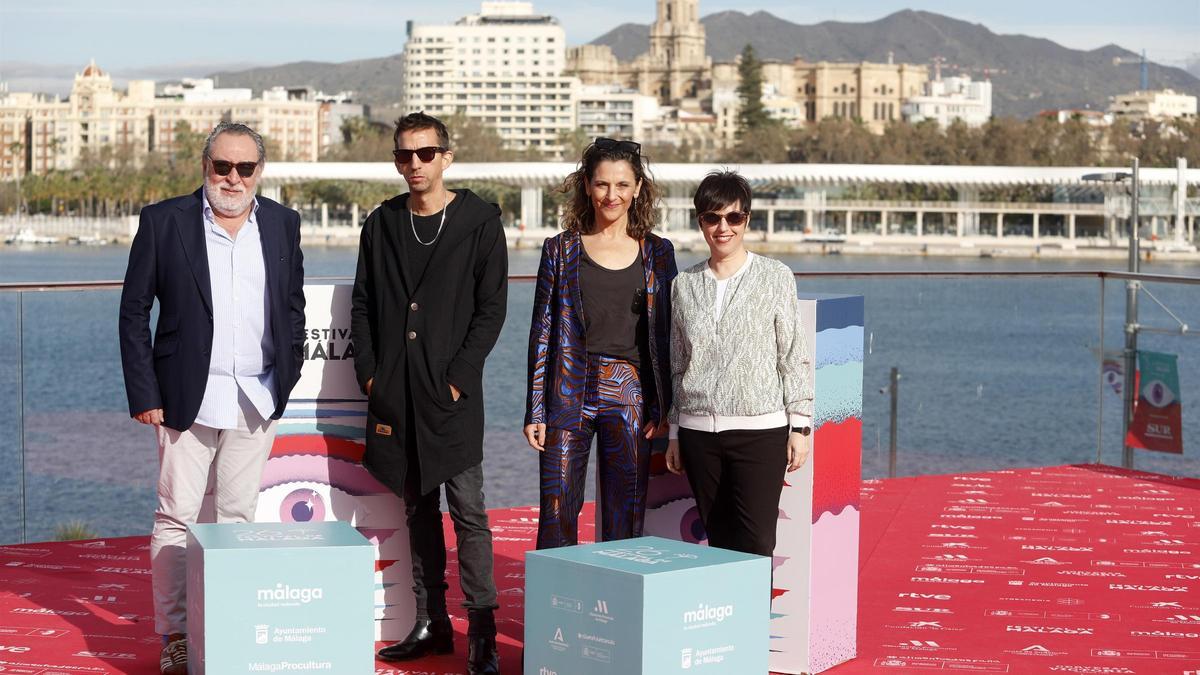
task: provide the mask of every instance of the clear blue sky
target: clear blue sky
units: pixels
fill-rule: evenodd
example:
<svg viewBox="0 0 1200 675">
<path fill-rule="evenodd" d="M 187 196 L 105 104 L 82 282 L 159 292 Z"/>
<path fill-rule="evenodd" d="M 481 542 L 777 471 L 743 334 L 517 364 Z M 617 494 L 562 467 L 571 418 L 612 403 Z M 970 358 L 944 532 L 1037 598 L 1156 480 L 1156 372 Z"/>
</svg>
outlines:
<svg viewBox="0 0 1200 675">
<path fill-rule="evenodd" d="M 221 64 L 272 64 L 299 60 L 342 61 L 401 52 L 405 22 L 444 23 L 478 10 L 477 0 L 439 0 L 435 2 L 368 0 L 243 0 L 239 2 L 184 3 L 173 0 L 0 0 L 0 62 L 17 62 L 79 66 L 92 58 L 119 77 L 126 71 L 189 65 L 192 69 Z M 1000 33 L 1022 33 L 1051 39 L 1070 47 L 1089 49 L 1113 42 L 1135 51 L 1145 48 L 1153 60 L 1174 64 L 1200 57 L 1200 0 L 910 0 L 748 0 L 740 2 L 701 0 L 701 15 L 729 9 L 751 12 L 762 9 L 797 23 L 873 20 L 903 8 L 928 10 L 983 24 Z M 572 44 L 587 42 L 623 22 L 650 23 L 654 14 L 655 0 L 538 1 L 534 8 L 554 14 L 561 20 Z"/>
</svg>

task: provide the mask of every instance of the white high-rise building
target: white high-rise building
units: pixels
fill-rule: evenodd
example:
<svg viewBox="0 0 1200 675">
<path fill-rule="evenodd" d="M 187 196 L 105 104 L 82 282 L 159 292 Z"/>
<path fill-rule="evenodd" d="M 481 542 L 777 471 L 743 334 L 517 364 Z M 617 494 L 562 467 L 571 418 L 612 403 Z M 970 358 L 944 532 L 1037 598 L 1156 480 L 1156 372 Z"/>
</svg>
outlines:
<svg viewBox="0 0 1200 675">
<path fill-rule="evenodd" d="M 452 25 L 411 25 L 404 53 L 404 77 L 402 103 L 405 112 L 423 111 L 438 117 L 460 112 L 494 127 L 508 147 L 558 152 L 558 135 L 575 127 L 574 92 L 579 80 L 562 75 L 566 61 L 566 35 L 554 17 L 535 13 L 532 2 L 502 2 L 483 1 L 480 13 L 464 17 Z"/>
<path fill-rule="evenodd" d="M 992 115 L 992 86 L 990 81 L 973 81 L 968 77 L 949 77 L 930 81 L 925 84 L 923 95 L 910 97 L 901 107 L 902 116 L 905 120 L 915 123 L 928 119 L 936 120 L 940 127 L 947 127 L 956 120 L 961 120 L 969 127 L 976 127 L 984 125 Z"/>
<path fill-rule="evenodd" d="M 656 97 L 642 94 L 635 90 L 625 89 L 615 85 L 583 85 L 577 89 L 577 125 L 589 138 L 606 137 L 639 141 L 643 138 L 646 124 L 660 116 L 660 106 Z"/>
</svg>

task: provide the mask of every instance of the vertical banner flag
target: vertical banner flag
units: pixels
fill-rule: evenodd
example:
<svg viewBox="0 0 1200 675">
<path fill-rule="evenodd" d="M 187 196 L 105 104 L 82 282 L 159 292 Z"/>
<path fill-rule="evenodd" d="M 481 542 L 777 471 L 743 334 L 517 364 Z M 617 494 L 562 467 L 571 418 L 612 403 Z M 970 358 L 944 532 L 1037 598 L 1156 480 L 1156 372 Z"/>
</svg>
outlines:
<svg viewBox="0 0 1200 675">
<path fill-rule="evenodd" d="M 1138 351 L 1139 376 L 1138 380 L 1138 397 L 1125 442 L 1128 446 L 1167 453 L 1182 454 L 1182 416 L 1176 355 L 1146 351 Z"/>
</svg>

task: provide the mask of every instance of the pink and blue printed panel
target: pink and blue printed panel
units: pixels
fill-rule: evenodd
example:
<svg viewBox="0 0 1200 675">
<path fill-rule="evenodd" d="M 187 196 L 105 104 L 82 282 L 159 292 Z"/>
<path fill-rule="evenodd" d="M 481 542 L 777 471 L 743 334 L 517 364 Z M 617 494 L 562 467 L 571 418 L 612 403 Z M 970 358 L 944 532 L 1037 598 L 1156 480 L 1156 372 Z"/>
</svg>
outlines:
<svg viewBox="0 0 1200 675">
<path fill-rule="evenodd" d="M 350 285 L 307 285 L 306 290 L 306 327 L 305 360 L 300 380 L 293 391 L 263 475 L 256 518 L 260 522 L 303 523 L 329 521 L 347 521 L 375 546 L 375 623 L 377 640 L 400 640 L 406 635 L 416 614 L 411 588 L 411 561 L 402 500 L 375 479 L 360 464 L 365 450 L 366 400 L 359 389 L 353 367 L 353 352 L 350 341 Z"/>
<path fill-rule="evenodd" d="M 819 673 L 856 656 L 857 591 L 864 337 L 864 300 L 862 296 L 800 294 L 801 316 L 814 353 L 811 363 L 814 386 L 814 442 L 812 458 L 796 472 L 787 474 L 780 504 L 781 514 L 776 551 L 772 612 L 772 671 L 784 673 Z"/>
<path fill-rule="evenodd" d="M 814 384 L 814 434 L 812 459 L 797 471 L 786 475 L 781 499 L 773 579 L 771 629 L 771 671 L 785 673 L 817 673 L 854 657 L 856 650 L 857 568 L 859 527 L 858 493 L 861 475 L 861 452 L 864 322 L 864 300 L 862 296 L 800 294 L 800 319 L 810 350 L 810 378 Z M 662 451 L 652 455 L 645 533 L 694 543 L 707 541 L 686 477 L 667 473 Z"/>
</svg>

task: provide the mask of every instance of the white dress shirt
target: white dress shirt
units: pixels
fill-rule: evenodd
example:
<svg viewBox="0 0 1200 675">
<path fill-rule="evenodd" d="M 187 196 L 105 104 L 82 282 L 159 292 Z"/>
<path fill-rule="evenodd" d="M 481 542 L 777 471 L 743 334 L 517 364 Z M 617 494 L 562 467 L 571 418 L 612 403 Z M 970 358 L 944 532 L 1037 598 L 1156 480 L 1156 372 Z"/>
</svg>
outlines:
<svg viewBox="0 0 1200 675">
<path fill-rule="evenodd" d="M 267 296 L 265 263 L 256 215 L 259 205 L 255 198 L 249 216 L 235 237 L 231 237 L 215 220 L 212 208 L 202 190 L 203 221 L 213 304 L 213 338 L 207 384 L 196 422 L 215 429 L 234 429 L 238 427 L 239 389 L 264 421 L 269 419 L 275 410 L 274 348 L 269 301 Z M 248 419 L 253 419 L 249 411 L 242 411 Z"/>
</svg>

